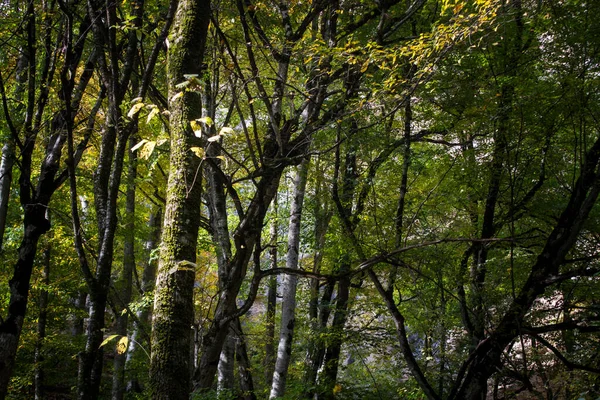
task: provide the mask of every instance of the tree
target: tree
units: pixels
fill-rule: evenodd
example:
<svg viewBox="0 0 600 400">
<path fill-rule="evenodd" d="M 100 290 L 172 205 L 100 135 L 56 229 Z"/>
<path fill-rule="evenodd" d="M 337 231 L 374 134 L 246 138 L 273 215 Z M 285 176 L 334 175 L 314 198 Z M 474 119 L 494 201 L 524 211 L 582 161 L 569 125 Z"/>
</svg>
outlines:
<svg viewBox="0 0 600 400">
<path fill-rule="evenodd" d="M 4 114 L 12 139 L 17 144 L 20 158 L 19 195 L 24 214 L 23 221 L 23 235 L 19 249 L 19 254 L 9 286 L 11 296 L 7 314 L 0 323 L 0 354 L 3 361 L 0 367 L 0 397 L 4 397 L 12 370 L 27 307 L 32 270 L 39 238 L 51 228 L 46 216 L 46 209 L 52 196 L 67 178 L 67 172 L 60 170 L 60 161 L 68 127 L 77 115 L 70 110 L 78 110 L 85 89 L 91 77 L 91 71 L 84 71 L 78 78 L 78 86 L 74 90 L 83 51 L 82 45 L 74 47 L 71 55 L 61 67 L 63 79 L 56 85 L 54 58 L 59 56 L 65 48 L 70 48 L 73 41 L 71 24 L 65 24 L 65 31 L 55 38 L 50 34 L 52 23 L 50 5 L 45 2 L 41 8 L 43 17 L 38 26 L 36 15 L 39 11 L 31 1 L 22 13 L 26 44 L 24 52 L 26 56 L 27 84 L 24 119 L 20 121 L 21 115 L 12 115 L 6 92 L 4 79 L 0 79 L 0 94 L 2 98 Z M 36 141 L 45 122 L 43 118 L 50 118 L 50 132 L 36 184 L 32 175 Z M 46 111 L 51 87 L 55 87 L 65 105 L 48 117 Z M 45 34 L 40 58 L 35 42 L 39 31 Z M 83 20 L 78 39 L 83 43 L 87 34 L 87 21 Z M 82 145 L 76 154 L 72 154 L 73 160 L 79 160 L 89 136 L 83 138 Z M 93 119 L 94 114 L 82 117 Z M 37 90 L 38 81 L 41 89 Z"/>
<path fill-rule="evenodd" d="M 171 141 L 169 177 L 156 285 L 152 329 L 152 347 L 150 373 L 151 392 L 154 398 L 188 399 L 191 386 L 192 363 L 191 354 L 192 344 L 193 302 L 194 270 L 196 258 L 196 245 L 200 220 L 201 181 L 198 177 L 201 166 L 199 157 L 190 149 L 198 144 L 189 122 L 201 118 L 201 95 L 194 89 L 181 92 L 178 85 L 186 81 L 197 81 L 201 75 L 210 13 L 210 1 L 179 1 L 169 40 L 167 76 L 169 91 L 169 117 Z"/>
</svg>

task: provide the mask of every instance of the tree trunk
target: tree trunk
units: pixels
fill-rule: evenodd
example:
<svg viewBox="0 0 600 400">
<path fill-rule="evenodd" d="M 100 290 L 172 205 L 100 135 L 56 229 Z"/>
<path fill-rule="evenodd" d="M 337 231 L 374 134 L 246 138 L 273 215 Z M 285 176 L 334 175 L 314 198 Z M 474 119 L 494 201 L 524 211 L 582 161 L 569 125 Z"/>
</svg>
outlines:
<svg viewBox="0 0 600 400">
<path fill-rule="evenodd" d="M 262 178 L 258 183 L 256 192 L 248 208 L 244 218 L 233 235 L 236 251 L 231 260 L 227 262 L 225 284 L 219 296 L 212 324 L 203 337 L 202 348 L 202 355 L 194 377 L 194 390 L 202 391 L 211 387 L 214 379 L 222 346 L 227 336 L 229 325 L 237 311 L 236 299 L 246 273 L 250 258 L 259 242 L 263 223 L 268 208 L 276 193 L 284 166 L 280 164 L 271 168 L 266 168 Z"/>
<path fill-rule="evenodd" d="M 138 40 L 135 31 L 141 29 L 144 4 L 143 0 L 135 0 L 130 3 L 133 28 L 129 34 L 126 47 L 122 49 L 118 45 L 114 27 L 118 22 L 116 3 L 88 2 L 88 14 L 91 21 L 95 48 L 98 54 L 98 70 L 107 94 L 107 109 L 98 162 L 94 176 L 94 203 L 96 212 L 99 240 L 95 274 L 92 274 L 87 265 L 82 265 L 89 289 L 90 308 L 85 350 L 80 357 L 78 384 L 78 398 L 83 399 L 96 399 L 98 395 L 103 367 L 103 348 L 99 345 L 102 344 L 105 313 L 111 281 L 112 264 L 114 252 L 114 241 L 117 225 L 117 203 L 125 156 L 127 152 L 130 135 L 136 130 L 138 120 L 134 117 L 129 124 L 122 117 L 121 109 L 125 95 L 130 86 L 130 80 L 137 53 Z M 153 62 L 148 63 L 138 95 L 143 98 L 148 70 L 153 68 Z M 122 64 L 119 62 L 121 50 L 125 51 Z M 80 260 L 84 252 L 80 247 Z"/>
<path fill-rule="evenodd" d="M 318 400 L 325 399 L 334 399 L 333 390 L 336 382 L 339 366 L 339 359 L 341 352 L 341 347 L 344 341 L 344 328 L 347 318 L 347 313 L 349 296 L 350 282 L 349 278 L 345 277 L 340 279 L 337 290 L 335 311 L 331 328 L 331 337 L 325 352 L 325 356 L 323 362 L 323 370 L 319 377 L 319 381 L 322 386 Z M 350 264 L 342 264 L 339 270 L 342 275 L 350 270 Z"/>
<path fill-rule="evenodd" d="M 265 358 L 263 362 L 264 371 L 266 386 L 271 387 L 273 378 L 275 358 L 274 346 L 275 334 L 275 321 L 277 302 L 277 276 L 271 276 L 267 282 L 267 305 L 265 327 L 266 325 L 265 344 Z M 277 227 L 278 229 L 277 218 L 277 197 L 274 201 L 274 214 L 270 226 L 270 238 L 269 261 L 271 269 L 277 268 L 278 262 L 277 263 L 278 248 L 277 244 L 278 240 Z"/>
<path fill-rule="evenodd" d="M 2 152 L 0 166 L 0 253 L 2 249 L 4 241 L 4 235 L 7 221 L 8 207 L 12 182 L 12 171 L 15 160 L 15 147 L 14 138 L 9 137 L 3 147 Z M 21 49 L 22 54 L 18 62 L 15 76 L 16 80 L 16 85 L 14 95 L 17 105 L 13 115 L 19 115 L 23 113 L 24 109 L 22 100 L 24 91 L 26 90 L 25 84 L 27 81 L 27 70 L 29 59 L 29 55 L 25 49 Z"/>
<path fill-rule="evenodd" d="M 232 393 L 234 386 L 234 376 L 235 356 L 236 342 L 233 330 L 231 329 L 221 351 L 220 359 L 218 364 L 217 389 L 218 394 L 220 395 L 227 392 Z"/>
<path fill-rule="evenodd" d="M 150 325 L 152 311 L 151 307 L 144 307 L 136 313 L 136 319 L 133 326 L 133 331 L 130 338 L 126 362 L 126 368 L 129 372 L 129 380 L 127 384 L 126 390 L 138 392 L 142 391 L 140 380 L 140 376 L 142 372 L 138 370 L 137 363 L 147 364 L 148 356 L 145 352 L 150 353 Z M 151 259 L 151 251 L 155 249 L 160 239 L 162 216 L 162 211 L 159 207 L 155 212 L 151 213 L 148 223 L 150 230 L 149 238 L 144 245 L 144 253 L 143 257 L 144 263 L 141 286 L 141 296 L 148 296 L 153 292 L 156 278 L 156 262 Z M 148 343 L 147 349 L 140 349 L 141 343 Z"/>
<path fill-rule="evenodd" d="M 331 311 L 331 302 L 335 285 L 334 282 L 328 282 L 323 291 L 319 305 L 319 309 L 318 328 L 313 336 L 306 370 L 304 380 L 305 384 L 304 397 L 312 400 L 316 391 L 317 376 L 325 355 L 326 345 L 321 334 L 325 332 Z"/>
<path fill-rule="evenodd" d="M 44 381 L 44 370 L 42 364 L 44 360 L 43 349 L 44 342 L 46 335 L 48 300 L 48 292 L 47 287 L 50 282 L 50 277 L 51 245 L 49 242 L 44 252 L 44 256 L 42 278 L 43 287 L 40 291 L 39 302 L 38 329 L 38 335 L 35 348 L 34 359 L 35 370 L 34 373 L 34 392 L 35 400 L 40 400 L 44 399 L 43 385 Z"/>
<path fill-rule="evenodd" d="M 233 325 L 236 337 L 236 350 L 235 350 L 238 369 L 239 381 L 240 381 L 241 399 L 246 400 L 256 400 L 256 396 L 254 392 L 254 386 L 252 374 L 252 369 L 247 352 L 247 347 L 245 338 L 241 323 L 238 317 L 233 323 Z"/>
<path fill-rule="evenodd" d="M 166 204 L 154 305 L 152 333 L 152 348 L 150 370 L 151 393 L 153 398 L 188 399 L 191 387 L 192 360 L 193 290 L 195 276 L 196 246 L 200 220 L 201 184 L 199 177 L 200 159 L 191 151 L 194 135 L 189 122 L 201 117 L 201 102 L 200 95 L 191 91 L 175 96 L 178 92 L 177 85 L 185 80 L 184 75 L 191 74 L 201 75 L 208 25 L 210 18 L 210 0 L 181 0 L 178 5 L 169 41 L 167 68 L 171 137 L 171 152 Z"/>
<path fill-rule="evenodd" d="M 0 251 L 2 250 L 4 234 L 7 221 L 8 205 L 11 183 L 12 185 L 12 169 L 14 162 L 15 155 L 14 152 L 14 142 L 10 138 L 4 145 L 2 149 L 0 168 Z"/>
<path fill-rule="evenodd" d="M 286 275 L 284 279 L 280 335 L 272 387 L 270 394 L 271 399 L 284 396 L 288 369 L 291 358 L 292 347 L 295 324 L 296 293 L 297 283 L 297 276 L 293 275 Z M 286 267 L 292 269 L 298 269 L 300 238 L 302 213 L 309 163 L 306 158 L 298 168 L 296 177 L 294 183 L 294 192 L 291 206 L 289 227 L 288 234 L 288 247 L 286 263 Z"/>
<path fill-rule="evenodd" d="M 15 265 L 13 276 L 9 282 L 10 294 L 10 300 L 8 310 L 8 316 L 1 322 L 0 330 L 0 399 L 5 398 L 8 384 L 13 367 L 27 306 L 33 264 L 40 236 L 49 230 L 50 224 L 45 217 L 45 206 L 40 204 L 27 207 L 25 213 L 25 233 L 18 251 L 18 259 Z"/>
<path fill-rule="evenodd" d="M 125 221 L 124 243 L 123 254 L 123 265 L 119 281 L 115 285 L 119 304 L 117 309 L 118 313 L 117 317 L 115 333 L 121 336 L 127 336 L 128 316 L 127 308 L 131 300 L 132 290 L 132 277 L 135 266 L 135 254 L 134 250 L 135 240 L 135 198 L 137 167 L 137 163 L 136 156 L 134 152 L 129 151 L 129 156 L 126 196 Z M 126 358 L 126 351 L 117 351 L 114 356 L 113 373 L 112 400 L 120 400 L 123 398 L 125 377 L 124 374 L 124 369 Z M 129 142 L 129 149 L 136 145 L 137 139 L 136 135 L 131 135 Z"/>
</svg>

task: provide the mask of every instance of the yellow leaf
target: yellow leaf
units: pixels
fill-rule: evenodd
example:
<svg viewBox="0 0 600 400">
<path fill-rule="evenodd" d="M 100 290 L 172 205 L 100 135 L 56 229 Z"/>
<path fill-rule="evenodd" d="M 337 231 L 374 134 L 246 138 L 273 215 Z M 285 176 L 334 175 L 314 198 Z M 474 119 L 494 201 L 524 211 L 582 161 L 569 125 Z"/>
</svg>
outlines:
<svg viewBox="0 0 600 400">
<path fill-rule="evenodd" d="M 114 334 L 109 336 L 101 343 L 99 347 L 102 347 L 112 340 L 121 335 Z"/>
<path fill-rule="evenodd" d="M 361 68 L 360 72 L 363 73 L 368 69 L 369 64 L 369 60 L 366 60 L 363 64 Z"/>
<path fill-rule="evenodd" d="M 126 336 L 122 336 L 120 340 L 118 342 L 116 348 L 118 354 L 123 354 L 126 352 L 128 343 L 128 337 Z"/>
<path fill-rule="evenodd" d="M 221 137 L 219 135 L 215 135 L 215 136 L 210 137 L 206 140 L 209 142 L 214 142 L 218 141 Z"/>
<path fill-rule="evenodd" d="M 216 158 L 221 160 L 225 162 L 225 166 L 227 167 L 228 165 L 227 160 L 225 156 L 219 155 L 221 156 L 217 156 Z"/>
<path fill-rule="evenodd" d="M 342 386 L 340 384 L 336 384 L 333 389 L 333 393 L 336 394 L 342 391 Z"/>
<path fill-rule="evenodd" d="M 201 126 L 198 120 L 191 120 L 190 123 L 190 127 L 191 125 L 192 130 L 197 131 L 201 130 Z"/>
<path fill-rule="evenodd" d="M 200 147 L 191 147 L 190 149 L 197 157 L 202 158 L 204 157 L 204 150 Z"/>
</svg>

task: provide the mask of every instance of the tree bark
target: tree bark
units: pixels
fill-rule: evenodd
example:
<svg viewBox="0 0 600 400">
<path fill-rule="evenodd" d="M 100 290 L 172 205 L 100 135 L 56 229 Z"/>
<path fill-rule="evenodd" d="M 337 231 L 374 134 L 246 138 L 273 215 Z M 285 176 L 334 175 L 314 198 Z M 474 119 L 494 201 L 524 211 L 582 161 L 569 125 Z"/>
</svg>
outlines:
<svg viewBox="0 0 600 400">
<path fill-rule="evenodd" d="M 136 313 L 136 319 L 133 325 L 133 331 L 130 338 L 126 362 L 126 368 L 129 372 L 129 378 L 126 389 L 128 391 L 141 391 L 140 377 L 141 373 L 135 365 L 139 363 L 147 364 L 147 354 L 143 352 L 150 353 L 150 334 L 152 307 L 144 307 Z M 141 296 L 147 296 L 153 292 L 156 278 L 156 263 L 151 257 L 151 253 L 156 247 L 159 242 L 161 229 L 162 217 L 162 210 L 159 208 L 150 214 L 148 225 L 150 231 L 148 239 L 144 245 L 143 265 L 144 265 L 141 284 Z M 147 343 L 147 349 L 140 349 L 141 343 Z"/>
<path fill-rule="evenodd" d="M 231 393 L 234 388 L 234 374 L 236 342 L 233 331 L 231 328 L 230 331 L 222 349 L 218 366 L 217 383 L 217 391 L 219 395 L 227 392 Z"/>
<path fill-rule="evenodd" d="M 263 362 L 264 371 L 266 386 L 270 388 L 272 384 L 275 362 L 274 342 L 275 338 L 275 321 L 277 302 L 277 276 L 271 276 L 267 282 L 267 308 L 265 318 L 265 326 L 266 330 L 265 337 L 265 358 Z M 278 263 L 277 258 L 278 253 L 277 214 L 277 197 L 274 200 L 274 214 L 270 226 L 270 237 L 269 260 L 270 268 L 277 268 Z"/>
<path fill-rule="evenodd" d="M 201 75 L 210 13 L 210 0 L 181 0 L 178 5 L 169 40 L 167 67 L 171 137 L 171 152 L 166 204 L 154 305 L 152 333 L 152 348 L 150 370 L 150 386 L 153 399 L 188 399 L 191 388 L 192 357 L 193 289 L 195 275 L 196 247 L 200 218 L 201 189 L 200 160 L 191 150 L 194 134 L 190 126 L 190 121 L 201 117 L 201 99 L 199 93 L 187 92 L 175 97 L 178 91 L 177 85 L 185 80 L 184 75 L 191 74 Z"/>
<path fill-rule="evenodd" d="M 238 317 L 233 323 L 233 327 L 236 337 L 236 350 L 235 350 L 238 369 L 239 381 L 240 381 L 241 399 L 246 400 L 256 400 L 256 396 L 254 392 L 254 384 L 252 374 L 252 369 L 248 355 L 246 341 L 241 322 Z"/>
<path fill-rule="evenodd" d="M 127 336 L 128 316 L 127 308 L 131 300 L 132 290 L 132 277 L 135 266 L 135 253 L 134 249 L 135 241 L 135 197 L 137 169 L 137 158 L 134 152 L 129 151 L 129 156 L 127 179 L 125 218 L 124 246 L 123 251 L 123 265 L 120 278 L 115 284 L 119 305 L 117 309 L 118 313 L 117 317 L 115 333 L 121 336 Z M 126 351 L 121 352 L 117 351 L 114 357 L 113 370 L 112 400 L 122 400 L 124 391 Z M 136 135 L 132 135 L 129 140 L 129 149 L 136 145 L 137 139 Z"/>
<path fill-rule="evenodd" d="M 44 379 L 44 371 L 43 364 L 44 358 L 43 351 L 44 341 L 46 337 L 46 332 L 48 309 L 48 292 L 47 287 L 50 282 L 51 245 L 49 242 L 44 252 L 44 255 L 42 277 L 42 289 L 40 290 L 39 301 L 38 330 L 38 335 L 35 347 L 34 360 L 35 367 L 34 374 L 34 392 L 35 400 L 41 400 L 45 398 L 43 389 Z"/>
<path fill-rule="evenodd" d="M 286 275 L 284 279 L 281 324 L 279 341 L 272 386 L 269 399 L 273 399 L 284 396 L 285 391 L 288 369 L 291 357 L 293 338 L 296 320 L 295 316 L 296 300 L 297 276 L 293 275 Z M 305 159 L 298 168 L 294 184 L 294 192 L 291 207 L 288 234 L 288 246 L 286 262 L 286 267 L 292 269 L 298 269 L 299 255 L 302 212 L 307 179 L 309 160 Z"/>
<path fill-rule="evenodd" d="M 14 152 L 14 141 L 8 138 L 2 149 L 0 168 L 0 251 L 2 250 L 4 235 L 7 221 L 8 205 L 11 183 L 12 185 L 12 169 L 14 162 L 15 155 Z"/>
</svg>

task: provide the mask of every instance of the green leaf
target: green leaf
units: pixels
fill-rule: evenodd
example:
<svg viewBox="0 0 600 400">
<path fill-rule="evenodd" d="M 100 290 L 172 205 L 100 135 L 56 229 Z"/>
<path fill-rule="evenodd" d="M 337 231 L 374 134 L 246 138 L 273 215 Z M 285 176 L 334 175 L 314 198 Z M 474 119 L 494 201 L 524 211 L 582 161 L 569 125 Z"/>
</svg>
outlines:
<svg viewBox="0 0 600 400">
<path fill-rule="evenodd" d="M 104 339 L 104 340 L 100 345 L 99 347 L 102 347 L 108 343 L 112 340 L 122 335 L 115 334 L 113 335 L 111 335 Z"/>
<path fill-rule="evenodd" d="M 206 125 L 211 126 L 213 125 L 213 121 L 212 118 L 208 117 L 204 117 L 194 120 L 201 123 L 205 123 Z"/>
<path fill-rule="evenodd" d="M 148 115 L 147 120 L 146 122 L 148 123 L 157 115 L 159 111 L 158 107 L 155 106 L 151 108 L 151 110 Z"/>
</svg>

